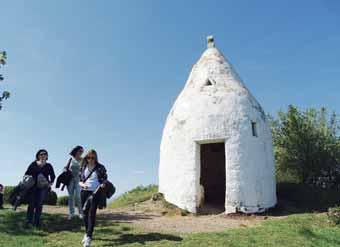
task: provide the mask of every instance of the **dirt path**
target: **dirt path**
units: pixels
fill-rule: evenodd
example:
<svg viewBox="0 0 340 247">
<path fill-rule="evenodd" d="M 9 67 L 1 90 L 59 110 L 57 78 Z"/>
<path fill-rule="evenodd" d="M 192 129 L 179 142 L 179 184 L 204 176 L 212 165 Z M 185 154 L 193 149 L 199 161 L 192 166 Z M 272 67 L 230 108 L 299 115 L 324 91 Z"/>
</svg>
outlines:
<svg viewBox="0 0 340 247">
<path fill-rule="evenodd" d="M 189 233 L 212 232 L 220 232 L 229 228 L 244 227 L 251 227 L 259 224 L 264 221 L 267 217 L 261 216 L 227 216 L 223 214 L 215 215 L 208 215 L 196 216 L 192 215 L 184 216 L 164 216 L 161 210 L 153 205 L 144 204 L 134 207 L 113 210 L 109 209 L 99 210 L 98 213 L 99 217 L 118 223 L 125 223 L 130 224 L 145 232 L 177 233 Z M 48 213 L 54 213 L 67 214 L 67 207 L 53 207 L 45 206 L 44 211 Z"/>
<path fill-rule="evenodd" d="M 131 223 L 140 229 L 149 232 L 176 233 L 187 233 L 210 232 L 220 232 L 225 230 L 229 228 L 242 227 L 248 227 L 253 226 L 257 224 L 263 220 L 253 217 L 255 218 L 228 218 L 223 215 L 199 216 L 168 216 L 154 215 L 141 212 L 130 212 L 130 217 L 133 218 Z M 111 212 L 114 214 L 120 212 Z"/>
</svg>

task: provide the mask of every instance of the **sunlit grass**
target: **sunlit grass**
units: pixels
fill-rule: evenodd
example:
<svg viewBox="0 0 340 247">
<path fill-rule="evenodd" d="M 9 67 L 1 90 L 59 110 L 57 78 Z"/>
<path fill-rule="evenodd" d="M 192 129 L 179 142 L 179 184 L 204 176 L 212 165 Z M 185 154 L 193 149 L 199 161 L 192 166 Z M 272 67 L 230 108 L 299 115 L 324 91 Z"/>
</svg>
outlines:
<svg viewBox="0 0 340 247">
<path fill-rule="evenodd" d="M 283 219 L 273 219 L 265 221 L 260 225 L 255 227 L 231 229 L 218 233 L 177 234 L 151 233 L 147 233 L 135 228 L 129 223 L 120 223 L 104 218 L 99 218 L 97 227 L 94 236 L 93 247 L 116 246 L 124 246 L 128 247 L 137 246 L 147 246 L 170 247 L 174 246 L 193 247 L 199 246 L 206 247 L 210 246 L 223 247 L 275 246 L 276 247 L 284 246 L 301 247 L 313 246 L 318 247 L 326 247 L 340 246 L 340 228 L 329 223 L 325 214 L 314 214 L 309 213 L 289 216 Z M 0 212 L 0 247 L 52 247 L 81 246 L 80 241 L 83 235 L 83 229 L 81 221 L 75 219 L 69 222 L 64 215 L 56 214 L 44 214 L 42 221 L 43 223 L 41 229 L 26 228 L 24 223 L 25 217 L 25 213 L 18 213 L 5 210 Z"/>
</svg>

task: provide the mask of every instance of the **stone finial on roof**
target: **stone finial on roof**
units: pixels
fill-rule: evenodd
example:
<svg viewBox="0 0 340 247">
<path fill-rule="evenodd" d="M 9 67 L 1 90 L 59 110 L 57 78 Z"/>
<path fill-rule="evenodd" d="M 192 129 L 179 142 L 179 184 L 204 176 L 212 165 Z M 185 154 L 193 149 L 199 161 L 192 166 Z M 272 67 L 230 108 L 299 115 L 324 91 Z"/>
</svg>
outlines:
<svg viewBox="0 0 340 247">
<path fill-rule="evenodd" d="M 208 35 L 210 36 L 207 36 L 207 42 L 208 44 L 207 43 L 208 48 L 210 48 L 215 47 L 214 38 L 212 35 Z"/>
</svg>

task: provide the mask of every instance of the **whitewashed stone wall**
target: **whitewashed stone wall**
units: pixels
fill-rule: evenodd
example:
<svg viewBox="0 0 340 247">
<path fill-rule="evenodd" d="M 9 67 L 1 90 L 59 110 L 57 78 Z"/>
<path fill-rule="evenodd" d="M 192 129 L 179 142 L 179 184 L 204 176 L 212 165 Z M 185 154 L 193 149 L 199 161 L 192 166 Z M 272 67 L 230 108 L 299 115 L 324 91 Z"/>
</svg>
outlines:
<svg viewBox="0 0 340 247">
<path fill-rule="evenodd" d="M 271 133 L 262 108 L 244 85 L 230 64 L 217 49 L 210 45 L 193 68 L 184 88 L 175 103 L 168 116 L 163 133 L 160 151 L 159 182 L 159 191 L 165 195 L 165 199 L 183 209 L 196 213 L 202 194 L 200 186 L 200 144 L 205 143 L 224 142 L 226 153 L 226 196 L 225 205 L 227 214 L 238 210 L 245 212 L 259 212 L 274 206 L 276 202 L 276 192 L 273 151 Z M 258 137 L 252 135 L 251 121 L 256 122 Z"/>
</svg>

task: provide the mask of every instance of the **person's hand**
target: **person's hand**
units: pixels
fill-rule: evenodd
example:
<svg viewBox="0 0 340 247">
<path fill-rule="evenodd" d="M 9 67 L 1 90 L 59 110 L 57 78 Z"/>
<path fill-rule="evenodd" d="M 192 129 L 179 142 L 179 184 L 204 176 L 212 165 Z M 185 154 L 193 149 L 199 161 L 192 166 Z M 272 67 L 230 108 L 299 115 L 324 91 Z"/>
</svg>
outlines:
<svg viewBox="0 0 340 247">
<path fill-rule="evenodd" d="M 106 185 L 103 183 L 102 185 L 101 183 L 101 188 L 103 188 L 104 189 Z"/>
<path fill-rule="evenodd" d="M 81 182 L 79 182 L 80 187 L 84 189 L 87 189 L 87 185 L 86 187 L 85 183 Z"/>
</svg>

